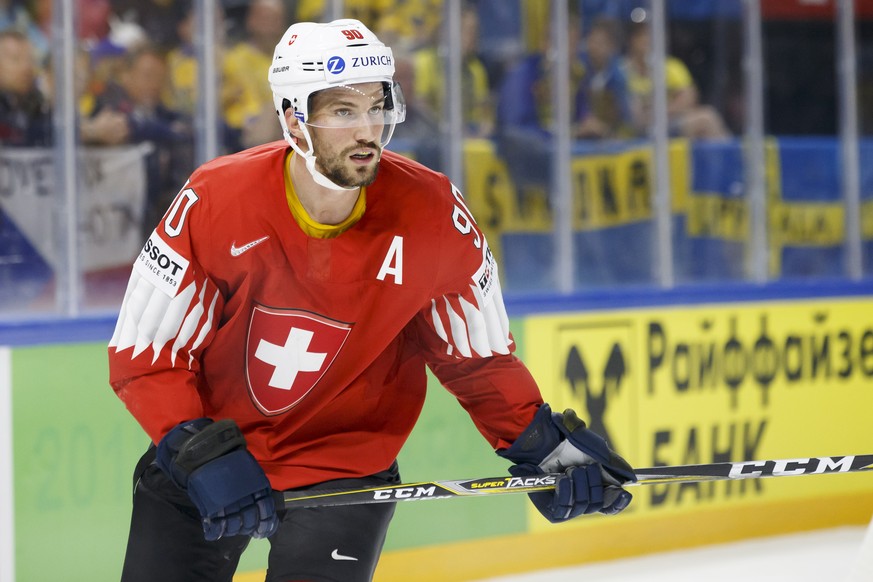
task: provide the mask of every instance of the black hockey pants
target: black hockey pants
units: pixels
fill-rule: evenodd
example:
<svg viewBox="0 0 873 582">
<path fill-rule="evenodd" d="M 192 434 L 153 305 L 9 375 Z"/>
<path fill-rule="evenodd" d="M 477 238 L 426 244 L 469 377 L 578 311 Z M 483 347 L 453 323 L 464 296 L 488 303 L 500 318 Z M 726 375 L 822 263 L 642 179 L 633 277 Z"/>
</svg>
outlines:
<svg viewBox="0 0 873 582">
<path fill-rule="evenodd" d="M 155 448 L 151 447 L 138 463 L 134 476 L 134 494 L 132 518 L 121 582 L 231 582 L 240 558 L 251 538 L 245 536 L 235 536 L 211 542 L 205 540 L 198 512 L 185 493 L 174 485 L 155 464 Z M 315 582 L 367 582 L 372 578 L 394 510 L 392 503 L 306 509 L 279 510 L 280 528 L 269 540 L 270 547 L 266 582 L 308 581 Z M 367 478 L 334 480 L 317 485 L 311 489 L 375 486 L 399 483 L 397 463 L 389 469 Z"/>
</svg>

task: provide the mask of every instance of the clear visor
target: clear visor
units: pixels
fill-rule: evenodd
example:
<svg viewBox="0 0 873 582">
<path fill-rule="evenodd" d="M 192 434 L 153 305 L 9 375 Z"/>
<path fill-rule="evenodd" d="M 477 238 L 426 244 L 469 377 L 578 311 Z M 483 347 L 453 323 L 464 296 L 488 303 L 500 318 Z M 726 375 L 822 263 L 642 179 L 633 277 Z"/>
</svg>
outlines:
<svg viewBox="0 0 873 582">
<path fill-rule="evenodd" d="M 399 84 L 393 83 L 372 82 L 338 86 L 316 92 L 310 97 L 309 116 L 305 123 L 310 127 L 343 129 L 362 127 L 391 127 L 405 120 L 406 104 Z"/>
</svg>

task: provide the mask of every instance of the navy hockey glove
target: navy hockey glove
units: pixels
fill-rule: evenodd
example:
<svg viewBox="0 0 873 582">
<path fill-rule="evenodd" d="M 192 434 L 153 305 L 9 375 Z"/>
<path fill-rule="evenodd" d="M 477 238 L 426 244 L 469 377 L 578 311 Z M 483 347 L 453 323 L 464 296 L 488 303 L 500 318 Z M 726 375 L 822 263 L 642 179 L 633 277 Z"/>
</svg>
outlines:
<svg viewBox="0 0 873 582">
<path fill-rule="evenodd" d="M 571 408 L 562 413 L 553 413 L 548 404 L 542 404 L 531 423 L 508 449 L 498 451 L 499 455 L 515 463 L 509 470 L 513 476 L 522 477 L 550 473 L 564 473 L 558 480 L 554 491 L 530 493 L 529 497 L 537 509 L 552 523 L 562 522 L 582 514 L 599 513 L 611 515 L 626 509 L 633 496 L 621 487 L 624 483 L 637 481 L 632 467 L 611 449 L 602 437 L 586 428 L 585 424 Z"/>
<path fill-rule="evenodd" d="M 262 468 L 246 448 L 245 438 L 234 421 L 227 419 L 215 422 L 207 418 L 200 418 L 177 425 L 159 442 L 157 449 L 157 464 L 177 486 L 186 491 L 199 511 L 206 539 L 213 541 L 225 536 L 246 535 L 263 539 L 275 533 L 279 523 L 270 484 Z"/>
</svg>

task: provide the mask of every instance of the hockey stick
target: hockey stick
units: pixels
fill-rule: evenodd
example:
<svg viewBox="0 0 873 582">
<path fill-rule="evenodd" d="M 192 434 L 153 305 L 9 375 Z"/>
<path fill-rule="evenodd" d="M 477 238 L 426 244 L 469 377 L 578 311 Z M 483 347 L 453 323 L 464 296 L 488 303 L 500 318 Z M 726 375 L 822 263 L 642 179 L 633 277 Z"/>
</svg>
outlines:
<svg viewBox="0 0 873 582">
<path fill-rule="evenodd" d="M 280 492 L 285 508 L 314 507 L 407 501 L 515 493 L 527 493 L 554 489 L 559 474 L 545 474 L 539 476 L 523 478 L 507 476 L 461 480 L 428 481 L 357 489 L 332 489 L 297 491 Z M 635 469 L 638 482 L 624 486 L 672 483 L 679 483 L 835 473 L 843 473 L 873 470 L 873 454 L 852 456 L 823 457 L 669 466 Z"/>
</svg>

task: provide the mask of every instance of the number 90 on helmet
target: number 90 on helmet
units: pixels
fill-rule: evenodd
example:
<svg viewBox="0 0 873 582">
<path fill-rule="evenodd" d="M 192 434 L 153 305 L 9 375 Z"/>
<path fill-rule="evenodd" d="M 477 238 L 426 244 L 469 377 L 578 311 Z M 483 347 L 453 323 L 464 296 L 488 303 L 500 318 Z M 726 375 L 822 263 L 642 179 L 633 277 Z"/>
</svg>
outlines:
<svg viewBox="0 0 873 582">
<path fill-rule="evenodd" d="M 310 118 L 311 96 L 317 92 L 327 89 L 376 82 L 383 83 L 384 101 L 374 112 L 378 119 L 368 119 L 366 123 L 384 123 L 382 147 L 390 140 L 394 125 L 405 120 L 405 103 L 399 86 L 393 82 L 394 60 L 391 49 L 387 47 L 360 21 L 352 19 L 342 19 L 326 23 L 301 22 L 290 26 L 276 46 L 268 77 L 275 105 L 286 140 L 297 150 L 298 146 L 290 135 L 284 113 L 287 108 L 292 108 L 294 116 L 299 120 L 311 154 L 312 144 L 306 125 L 314 126 Z"/>
</svg>

